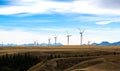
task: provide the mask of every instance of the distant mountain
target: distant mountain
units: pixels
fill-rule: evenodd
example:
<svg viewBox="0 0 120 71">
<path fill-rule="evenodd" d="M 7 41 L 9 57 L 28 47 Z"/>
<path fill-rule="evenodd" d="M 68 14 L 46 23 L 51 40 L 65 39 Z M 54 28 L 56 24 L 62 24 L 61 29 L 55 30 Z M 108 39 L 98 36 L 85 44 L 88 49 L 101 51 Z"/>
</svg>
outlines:
<svg viewBox="0 0 120 71">
<path fill-rule="evenodd" d="M 58 43 L 55 44 L 55 43 L 51 45 L 56 46 L 54 45 L 58 46 L 62 46 L 64 44 Z"/>
<path fill-rule="evenodd" d="M 120 46 L 120 41 L 118 42 L 114 42 L 112 45 Z"/>
<path fill-rule="evenodd" d="M 0 44 L 0 46 L 34 46 L 34 44 L 32 43 L 28 43 L 30 44 L 20 44 L 22 45 L 14 44 Z M 53 44 L 49 44 L 49 46 L 62 46 L 64 44 L 58 43 L 55 44 L 57 45 Z M 40 43 L 42 44 L 38 44 L 38 46 L 48 46 L 48 44 L 46 43 Z"/>
<path fill-rule="evenodd" d="M 112 44 L 106 41 L 103 42 L 101 42 L 100 45 L 108 46 Z"/>
<path fill-rule="evenodd" d="M 32 43 L 28 43 L 30 44 L 22 44 L 19 46 L 34 46 L 34 44 Z"/>
<path fill-rule="evenodd" d="M 103 46 L 120 46 L 120 41 L 118 42 L 111 43 L 107 41 L 104 41 L 100 43 L 92 43 L 92 45 Z"/>
<path fill-rule="evenodd" d="M 58 43 L 55 44 L 55 43 L 51 44 L 40 44 L 40 46 L 49 46 L 47 45 L 52 46 L 62 46 L 64 44 Z"/>
<path fill-rule="evenodd" d="M 18 44 L 0 44 L 0 46 L 16 46 Z"/>
<path fill-rule="evenodd" d="M 38 44 L 38 46 L 48 46 L 48 44 L 47 43 L 41 43 L 41 44 Z M 25 44 L 23 46 L 34 46 L 34 44 Z M 63 44 L 60 43 L 56 43 L 56 46 L 62 46 Z M 55 44 L 49 44 L 49 46 L 55 46 Z M 21 46 L 22 46 L 22 45 Z"/>
<path fill-rule="evenodd" d="M 47 46 L 49 44 L 44 43 L 40 43 L 42 44 L 38 44 L 38 46 Z"/>
<path fill-rule="evenodd" d="M 98 45 L 98 43 L 93 43 L 90 45 Z"/>
</svg>

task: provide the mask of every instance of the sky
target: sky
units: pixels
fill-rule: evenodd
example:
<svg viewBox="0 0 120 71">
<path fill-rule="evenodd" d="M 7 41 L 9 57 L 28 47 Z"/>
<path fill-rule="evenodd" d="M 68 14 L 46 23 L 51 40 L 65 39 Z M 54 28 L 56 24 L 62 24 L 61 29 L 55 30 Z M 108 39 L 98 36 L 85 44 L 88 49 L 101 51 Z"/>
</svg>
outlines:
<svg viewBox="0 0 120 71">
<path fill-rule="evenodd" d="M 83 34 L 83 43 L 86 44 L 87 44 L 88 41 L 91 41 L 91 43 L 95 42 L 99 43 L 103 41 L 115 42 L 120 41 L 120 15 L 120 0 L 0 0 L 0 43 L 9 44 L 13 43 L 16 44 L 21 44 L 32 43 L 37 40 L 39 44 L 40 43 L 48 43 L 48 39 L 50 38 L 51 39 L 51 43 L 54 43 L 54 37 L 57 36 L 57 42 L 59 42 L 65 45 L 67 44 L 67 34 L 73 35 L 70 38 L 70 45 L 79 45 L 80 41 L 80 36 L 79 32 L 85 29 L 85 31 Z"/>
</svg>

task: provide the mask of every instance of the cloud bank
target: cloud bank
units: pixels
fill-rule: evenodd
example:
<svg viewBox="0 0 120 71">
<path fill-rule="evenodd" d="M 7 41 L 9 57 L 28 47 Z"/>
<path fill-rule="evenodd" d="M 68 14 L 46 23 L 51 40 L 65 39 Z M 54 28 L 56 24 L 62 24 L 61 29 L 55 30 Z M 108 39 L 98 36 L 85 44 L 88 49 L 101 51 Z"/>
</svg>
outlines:
<svg viewBox="0 0 120 71">
<path fill-rule="evenodd" d="M 51 43 L 54 43 L 54 37 L 56 36 L 55 34 L 51 34 L 39 32 L 26 31 L 24 30 L 15 29 L 11 30 L 0 30 L 1 37 L 0 38 L 0 42 L 3 42 L 5 44 L 11 43 L 18 44 L 33 43 L 37 40 L 40 43 L 48 43 L 48 38 L 51 38 Z M 91 43 L 95 42 L 100 43 L 102 41 L 107 41 L 112 42 L 119 41 L 119 39 L 118 39 L 120 35 L 120 33 L 118 33 L 119 31 L 119 29 L 115 29 L 113 30 L 109 29 L 105 29 L 98 28 L 94 30 L 95 29 L 92 29 L 86 30 L 83 36 L 83 43 L 86 44 L 87 44 L 88 41 L 91 41 Z M 55 32 L 56 31 L 58 32 L 57 36 L 58 36 L 57 42 L 59 42 L 65 45 L 67 44 L 67 36 L 66 38 L 67 33 L 65 33 L 66 28 L 63 28 L 60 30 L 53 28 L 43 28 L 38 30 L 44 30 L 44 32 L 47 31 L 45 32 L 49 31 L 47 32 L 51 31 Z M 80 36 L 78 31 L 76 28 L 76 30 L 72 28 L 68 28 L 67 30 L 70 30 L 69 34 L 73 35 L 70 38 L 70 44 L 73 45 L 79 45 L 80 41 L 79 36 Z M 112 35 L 116 35 L 117 36 L 112 36 Z"/>
<path fill-rule="evenodd" d="M 120 2 L 119 0 L 74 0 L 70 2 L 68 1 L 69 2 L 61 1 L 61 2 L 54 0 L 11 0 L 10 4 L 9 5 L 0 7 L 0 14 L 3 15 L 8 15 L 19 14 L 23 13 L 36 14 L 45 14 L 60 13 L 77 13 L 84 14 L 82 13 L 89 14 L 95 14 L 99 15 L 103 14 L 114 15 L 120 15 L 120 8 L 119 10 L 120 4 L 119 6 Z"/>
</svg>

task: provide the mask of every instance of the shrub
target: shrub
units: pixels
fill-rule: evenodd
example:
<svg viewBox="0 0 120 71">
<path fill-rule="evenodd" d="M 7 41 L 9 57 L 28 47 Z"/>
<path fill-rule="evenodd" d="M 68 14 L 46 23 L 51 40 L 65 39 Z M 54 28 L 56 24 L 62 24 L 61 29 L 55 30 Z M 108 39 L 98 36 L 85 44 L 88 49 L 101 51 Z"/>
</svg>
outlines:
<svg viewBox="0 0 120 71">
<path fill-rule="evenodd" d="M 35 56 L 33 56 L 27 53 L 23 54 L 10 55 L 6 54 L 6 55 L 0 57 L 0 71 L 25 71 L 32 66 L 41 61 L 40 58 L 39 58 Z"/>
</svg>

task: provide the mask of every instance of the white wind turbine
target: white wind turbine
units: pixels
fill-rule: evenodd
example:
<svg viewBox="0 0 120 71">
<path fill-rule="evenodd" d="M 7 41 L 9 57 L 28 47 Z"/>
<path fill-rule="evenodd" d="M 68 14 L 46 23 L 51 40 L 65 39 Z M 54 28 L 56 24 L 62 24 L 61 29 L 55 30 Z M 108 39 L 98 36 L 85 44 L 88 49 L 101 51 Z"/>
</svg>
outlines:
<svg viewBox="0 0 120 71">
<path fill-rule="evenodd" d="M 55 47 L 57 43 L 57 36 L 54 37 L 55 41 Z"/>
<path fill-rule="evenodd" d="M 48 46 L 50 46 L 51 42 L 51 38 L 49 38 L 48 41 Z"/>
<path fill-rule="evenodd" d="M 38 46 L 38 41 L 36 41 L 38 40 L 34 41 L 34 46 Z"/>
<path fill-rule="evenodd" d="M 3 40 L 2 42 L 2 48 L 3 46 Z"/>
<path fill-rule="evenodd" d="M 88 41 L 88 46 L 89 46 L 91 41 Z"/>
<path fill-rule="evenodd" d="M 68 31 L 67 34 L 67 45 L 69 45 L 69 38 L 73 35 L 68 34 Z"/>
<path fill-rule="evenodd" d="M 80 45 L 82 45 L 83 39 L 83 33 L 86 31 L 84 30 L 79 29 L 80 33 L 79 31 L 80 35 Z"/>
</svg>

